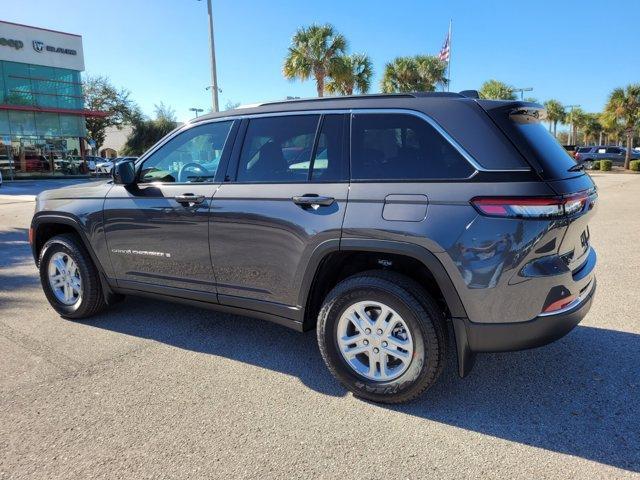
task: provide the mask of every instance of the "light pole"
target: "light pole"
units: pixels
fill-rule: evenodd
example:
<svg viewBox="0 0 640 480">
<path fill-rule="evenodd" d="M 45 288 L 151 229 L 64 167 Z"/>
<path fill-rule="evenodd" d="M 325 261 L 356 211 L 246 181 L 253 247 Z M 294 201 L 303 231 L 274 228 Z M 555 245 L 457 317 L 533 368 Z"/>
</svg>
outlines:
<svg viewBox="0 0 640 480">
<path fill-rule="evenodd" d="M 195 118 L 198 118 L 198 113 L 203 112 L 204 110 L 200 108 L 194 107 L 190 108 L 189 109 L 189 110 L 195 112 Z"/>
<path fill-rule="evenodd" d="M 528 87 L 524 88 L 514 88 L 510 90 L 513 92 L 520 92 L 521 100 L 521 101 L 524 100 L 523 95 L 524 97 L 524 92 L 526 91 L 528 92 L 533 90 L 533 88 L 531 87 Z"/>
<path fill-rule="evenodd" d="M 213 112 L 219 112 L 218 99 L 218 90 L 216 66 L 215 53 L 214 33 L 213 22 L 213 17 L 211 0 L 207 0 L 209 27 L 210 53 L 211 81 L 212 102 Z"/>
<path fill-rule="evenodd" d="M 563 107 L 566 109 L 570 109 L 570 113 L 571 119 L 568 140 L 568 144 L 571 145 L 575 142 L 573 131 L 573 117 L 572 112 L 573 114 L 574 109 L 579 107 L 581 106 L 577 104 L 575 105 L 567 105 Z"/>
</svg>

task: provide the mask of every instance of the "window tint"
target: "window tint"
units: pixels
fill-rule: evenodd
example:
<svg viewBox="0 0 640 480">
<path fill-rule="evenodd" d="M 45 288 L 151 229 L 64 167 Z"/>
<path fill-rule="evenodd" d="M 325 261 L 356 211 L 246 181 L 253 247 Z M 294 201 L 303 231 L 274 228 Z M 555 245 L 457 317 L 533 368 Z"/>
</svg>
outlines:
<svg viewBox="0 0 640 480">
<path fill-rule="evenodd" d="M 308 178 L 312 152 L 319 119 L 319 115 L 298 115 L 294 116 L 280 116 L 250 119 L 243 145 L 238 168 L 237 180 L 241 182 L 306 182 Z"/>
<path fill-rule="evenodd" d="M 623 150 L 617 147 L 610 147 L 606 149 L 606 153 L 616 154 L 620 154 L 622 151 Z"/>
<path fill-rule="evenodd" d="M 227 137 L 233 122 L 226 121 L 205 124 L 193 127 L 179 134 L 144 161 L 140 174 L 140 181 L 144 183 L 153 182 L 178 182 L 182 183 L 201 182 L 213 182 Z"/>
<path fill-rule="evenodd" d="M 592 147 L 581 147 L 576 151 L 579 153 L 587 153 L 591 151 Z"/>
<path fill-rule="evenodd" d="M 465 178 L 470 176 L 474 170 L 458 151 L 429 124 L 416 116 L 405 114 L 355 114 L 352 120 L 352 178 L 361 180 L 372 179 L 392 180 L 399 179 L 424 179 Z"/>
<path fill-rule="evenodd" d="M 345 138 L 346 131 L 345 127 L 347 116 L 343 115 L 325 115 L 322 120 L 322 124 L 317 142 L 316 148 L 312 165 L 313 170 L 310 177 L 312 181 L 340 181 L 348 178 L 347 163 L 344 158 Z"/>
</svg>

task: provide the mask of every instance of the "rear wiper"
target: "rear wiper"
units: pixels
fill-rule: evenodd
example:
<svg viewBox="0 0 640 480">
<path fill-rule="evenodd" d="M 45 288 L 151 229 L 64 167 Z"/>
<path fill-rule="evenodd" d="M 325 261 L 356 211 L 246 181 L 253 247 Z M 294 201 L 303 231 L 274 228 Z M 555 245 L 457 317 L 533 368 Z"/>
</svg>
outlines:
<svg viewBox="0 0 640 480">
<path fill-rule="evenodd" d="M 569 168 L 568 171 L 571 172 L 576 172 L 582 170 L 586 169 L 585 168 L 583 163 L 577 163 Z"/>
</svg>

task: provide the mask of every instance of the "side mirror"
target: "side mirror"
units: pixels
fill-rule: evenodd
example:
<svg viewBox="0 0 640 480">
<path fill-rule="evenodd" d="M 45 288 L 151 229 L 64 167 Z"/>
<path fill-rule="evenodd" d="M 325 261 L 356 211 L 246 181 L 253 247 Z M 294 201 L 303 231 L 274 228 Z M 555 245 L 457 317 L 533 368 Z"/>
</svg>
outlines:
<svg viewBox="0 0 640 480">
<path fill-rule="evenodd" d="M 133 161 L 127 160 L 121 160 L 116 163 L 113 167 L 113 178 L 114 184 L 118 184 L 126 186 L 130 186 L 136 183 L 135 172 L 135 165 Z"/>
</svg>

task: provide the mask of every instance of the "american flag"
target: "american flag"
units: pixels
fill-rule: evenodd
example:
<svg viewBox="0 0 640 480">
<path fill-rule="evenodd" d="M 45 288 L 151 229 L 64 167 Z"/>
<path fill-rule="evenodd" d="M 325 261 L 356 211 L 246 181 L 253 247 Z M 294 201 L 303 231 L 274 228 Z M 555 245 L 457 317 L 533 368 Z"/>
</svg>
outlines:
<svg viewBox="0 0 640 480">
<path fill-rule="evenodd" d="M 450 36 L 451 32 L 449 31 L 446 36 L 445 41 L 441 50 L 438 56 L 439 59 L 445 62 L 448 62 L 450 57 Z"/>
</svg>

